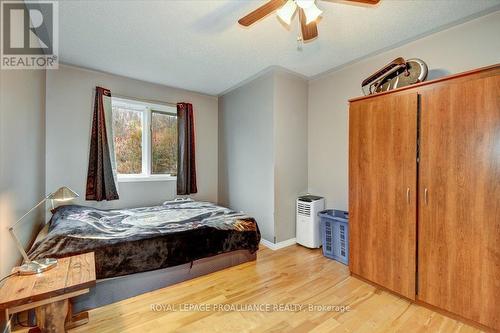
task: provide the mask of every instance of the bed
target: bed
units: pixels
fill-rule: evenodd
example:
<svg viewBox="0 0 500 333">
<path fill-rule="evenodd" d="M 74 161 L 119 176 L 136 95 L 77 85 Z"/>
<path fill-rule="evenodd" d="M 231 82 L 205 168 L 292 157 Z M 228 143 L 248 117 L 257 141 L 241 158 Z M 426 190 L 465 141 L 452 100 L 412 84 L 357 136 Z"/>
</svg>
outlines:
<svg viewBox="0 0 500 333">
<path fill-rule="evenodd" d="M 198 276 L 256 259 L 256 254 L 260 240 L 260 233 L 256 221 L 245 214 L 206 202 L 187 200 L 168 201 L 159 206 L 113 210 L 102 210 L 86 206 L 66 205 L 56 208 L 50 221 L 37 238 L 28 254 L 31 260 L 48 257 L 59 258 L 92 251 L 95 253 L 97 285 L 90 293 L 74 300 L 74 311 L 82 311 L 101 306 Z"/>
</svg>

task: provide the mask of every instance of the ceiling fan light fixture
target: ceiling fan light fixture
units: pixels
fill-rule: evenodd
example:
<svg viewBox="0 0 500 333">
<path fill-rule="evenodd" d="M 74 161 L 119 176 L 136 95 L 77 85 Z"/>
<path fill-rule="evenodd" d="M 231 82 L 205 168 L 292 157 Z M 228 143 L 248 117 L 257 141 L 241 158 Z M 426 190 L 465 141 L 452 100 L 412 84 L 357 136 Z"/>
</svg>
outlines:
<svg viewBox="0 0 500 333">
<path fill-rule="evenodd" d="M 297 7 L 296 3 L 292 0 L 288 0 L 277 12 L 278 17 L 284 22 L 289 25 L 291 24 L 291 21 Z"/>
<path fill-rule="evenodd" d="M 245 16 L 239 19 L 238 23 L 243 26 L 248 27 L 272 13 L 276 12 L 280 20 L 290 25 L 298 6 L 299 8 L 299 25 L 302 40 L 306 41 L 310 41 L 318 37 L 317 20 L 322 13 L 322 12 L 316 5 L 316 0 L 267 0 L 267 2 Z M 373 5 L 377 4 L 381 0 L 347 0 L 345 1 Z"/>
<path fill-rule="evenodd" d="M 301 8 L 304 9 L 308 8 L 314 5 L 315 4 L 315 0 L 295 0 L 296 4 Z"/>
<path fill-rule="evenodd" d="M 322 13 L 322 11 L 314 4 L 311 6 L 303 9 L 306 19 L 306 24 L 308 24 L 316 20 Z"/>
</svg>

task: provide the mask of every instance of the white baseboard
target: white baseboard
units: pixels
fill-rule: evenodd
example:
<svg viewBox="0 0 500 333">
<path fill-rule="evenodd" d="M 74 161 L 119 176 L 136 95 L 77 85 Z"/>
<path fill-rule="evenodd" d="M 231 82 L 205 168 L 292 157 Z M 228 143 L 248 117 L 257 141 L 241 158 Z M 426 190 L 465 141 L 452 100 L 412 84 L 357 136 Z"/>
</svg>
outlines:
<svg viewBox="0 0 500 333">
<path fill-rule="evenodd" d="M 296 238 L 291 238 L 293 239 L 288 239 L 288 240 L 277 243 L 273 243 L 262 238 L 260 242 L 265 246 L 274 251 L 283 248 L 296 244 Z"/>
</svg>

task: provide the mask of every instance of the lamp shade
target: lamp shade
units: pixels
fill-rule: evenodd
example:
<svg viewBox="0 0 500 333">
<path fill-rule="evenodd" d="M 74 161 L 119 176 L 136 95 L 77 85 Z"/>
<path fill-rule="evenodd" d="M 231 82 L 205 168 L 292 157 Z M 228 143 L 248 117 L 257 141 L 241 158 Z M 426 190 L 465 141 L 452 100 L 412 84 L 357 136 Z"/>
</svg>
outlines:
<svg viewBox="0 0 500 333">
<path fill-rule="evenodd" d="M 322 11 L 313 3 L 310 7 L 304 8 L 304 13 L 306 17 L 306 24 L 308 24 L 316 20 L 322 13 Z"/>
<path fill-rule="evenodd" d="M 293 0 L 288 0 L 286 4 L 280 8 L 277 12 L 278 17 L 282 20 L 287 24 L 290 25 L 293 16 L 296 10 L 297 6 Z"/>
<path fill-rule="evenodd" d="M 57 201 L 66 201 L 74 199 L 80 196 L 74 191 L 69 188 L 64 186 L 65 187 L 61 187 L 57 190 L 49 195 L 48 198 Z"/>
</svg>

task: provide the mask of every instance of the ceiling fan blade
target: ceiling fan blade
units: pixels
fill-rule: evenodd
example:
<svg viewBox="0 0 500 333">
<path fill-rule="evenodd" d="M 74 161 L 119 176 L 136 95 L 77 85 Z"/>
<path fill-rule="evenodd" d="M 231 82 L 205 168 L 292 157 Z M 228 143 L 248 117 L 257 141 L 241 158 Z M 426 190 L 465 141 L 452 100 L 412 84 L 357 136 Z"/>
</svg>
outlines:
<svg viewBox="0 0 500 333">
<path fill-rule="evenodd" d="M 286 0 L 271 0 L 265 4 L 239 20 L 238 19 L 238 23 L 244 26 L 249 26 L 257 21 L 261 19 L 282 6 L 283 6 Z"/>
<path fill-rule="evenodd" d="M 379 0 L 346 0 L 346 1 L 362 3 L 364 4 L 375 5 L 379 3 L 381 1 Z"/>
<path fill-rule="evenodd" d="M 299 16 L 301 27 L 303 41 L 308 41 L 313 39 L 317 37 L 318 33 L 317 26 L 315 21 L 311 22 L 308 24 L 306 24 L 306 19 L 305 14 L 302 8 L 300 8 L 299 11 Z"/>
</svg>

